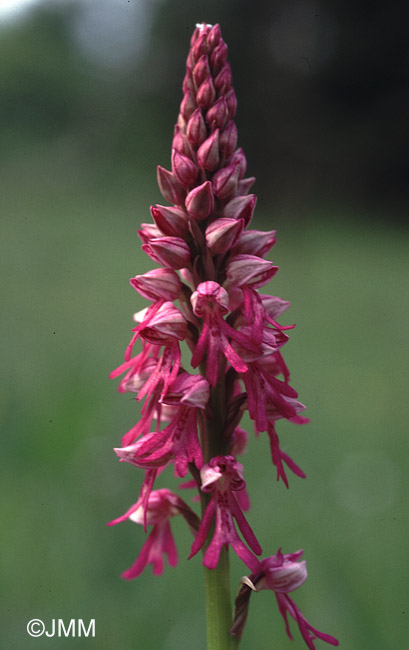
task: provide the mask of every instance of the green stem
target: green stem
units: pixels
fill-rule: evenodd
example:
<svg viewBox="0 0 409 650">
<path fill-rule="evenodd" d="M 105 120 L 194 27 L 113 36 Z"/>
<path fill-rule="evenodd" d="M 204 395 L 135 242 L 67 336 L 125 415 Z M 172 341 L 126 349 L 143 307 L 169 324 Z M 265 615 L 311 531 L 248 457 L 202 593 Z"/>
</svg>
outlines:
<svg viewBox="0 0 409 650">
<path fill-rule="evenodd" d="M 229 548 L 222 547 L 216 569 L 204 569 L 206 606 L 207 650 L 233 650 L 239 647 L 239 640 L 228 633 L 232 623 L 232 605 L 230 577 Z M 224 363 L 222 363 L 219 372 L 219 380 L 215 389 L 211 391 L 212 396 L 213 418 L 204 423 L 202 430 L 205 462 L 209 461 L 212 457 L 226 454 L 226 441 L 223 435 L 226 415 L 225 410 L 225 388 Z M 204 513 L 210 498 L 209 494 L 201 493 L 202 511 Z M 214 527 L 211 528 L 205 549 L 214 535 Z"/>
<path fill-rule="evenodd" d="M 228 632 L 232 624 L 232 616 L 230 584 L 229 554 L 228 549 L 222 548 L 218 564 L 215 569 L 210 569 L 204 568 L 205 580 L 206 608 L 207 634 L 207 646 L 208 650 L 229 650 L 235 647 L 231 644 L 232 638 Z"/>
</svg>

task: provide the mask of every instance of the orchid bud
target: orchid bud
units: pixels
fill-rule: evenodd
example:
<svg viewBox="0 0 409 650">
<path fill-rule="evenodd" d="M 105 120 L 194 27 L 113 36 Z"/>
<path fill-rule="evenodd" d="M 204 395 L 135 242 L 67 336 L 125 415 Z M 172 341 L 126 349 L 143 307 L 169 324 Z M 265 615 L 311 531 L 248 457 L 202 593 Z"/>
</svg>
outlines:
<svg viewBox="0 0 409 650">
<path fill-rule="evenodd" d="M 192 59 L 195 63 L 199 61 L 200 57 L 205 54 L 206 54 L 207 50 L 207 37 L 206 33 L 202 32 L 196 41 L 191 51 L 192 55 Z"/>
<path fill-rule="evenodd" d="M 168 268 L 174 269 L 176 270 L 188 266 L 191 261 L 191 256 L 189 247 L 180 237 L 162 237 L 149 240 L 149 243 L 143 245 L 142 248 L 154 261 Z"/>
<path fill-rule="evenodd" d="M 240 173 L 240 167 L 238 163 L 233 163 L 221 169 L 213 175 L 212 185 L 214 193 L 219 199 L 226 199 L 234 196 L 236 191 Z"/>
<path fill-rule="evenodd" d="M 210 62 L 212 69 L 213 74 L 217 75 L 225 63 L 227 58 L 227 46 L 224 41 L 220 41 L 213 51 L 210 58 Z"/>
<path fill-rule="evenodd" d="M 207 228 L 205 233 L 206 243 L 212 254 L 224 253 L 231 249 L 237 242 L 243 230 L 244 224 L 242 219 L 238 220 L 234 219 L 219 218 L 212 222 Z"/>
<path fill-rule="evenodd" d="M 253 215 L 257 199 L 256 195 L 249 195 L 245 196 L 236 196 L 223 207 L 223 216 L 229 218 L 243 219 L 246 226 L 251 222 Z"/>
<path fill-rule="evenodd" d="M 240 167 L 240 171 L 239 180 L 241 180 L 242 179 L 246 171 L 247 165 L 247 161 L 242 148 L 240 147 L 233 153 L 229 161 L 230 164 L 238 163 Z"/>
<path fill-rule="evenodd" d="M 237 193 L 241 195 L 246 195 L 253 185 L 256 179 L 255 177 L 249 177 L 243 179 L 239 181 L 237 188 Z"/>
<path fill-rule="evenodd" d="M 235 92 L 233 88 L 232 88 L 226 93 L 225 98 L 228 107 L 229 113 L 230 118 L 233 119 L 236 113 L 237 109 L 237 100 Z"/>
<path fill-rule="evenodd" d="M 202 33 L 202 25 L 198 24 L 196 24 L 196 28 L 194 30 L 190 40 L 190 44 L 189 55 L 191 52 L 193 47 L 198 39 Z"/>
<path fill-rule="evenodd" d="M 239 254 L 232 258 L 227 267 L 227 279 L 232 285 L 241 287 L 246 286 L 258 287 L 264 285 L 274 276 L 279 268 L 271 262 L 252 255 Z"/>
<path fill-rule="evenodd" d="M 219 142 L 219 148 L 221 153 L 224 157 L 228 159 L 232 154 L 236 148 L 237 140 L 237 128 L 234 121 L 230 120 L 227 125 L 223 130 L 220 135 Z"/>
<path fill-rule="evenodd" d="M 198 107 L 193 113 L 189 119 L 187 124 L 186 131 L 187 138 L 189 142 L 192 146 L 197 146 L 201 144 L 206 138 L 207 134 L 207 130 L 206 125 L 201 111 Z"/>
<path fill-rule="evenodd" d="M 206 114 L 206 120 L 209 125 L 211 129 L 218 128 L 223 128 L 226 124 L 229 117 L 229 113 L 227 105 L 224 97 L 220 97 L 208 110 Z"/>
<path fill-rule="evenodd" d="M 188 218 L 186 212 L 181 208 L 156 205 L 150 208 L 153 219 L 163 235 L 185 238 L 188 231 Z"/>
<path fill-rule="evenodd" d="M 226 63 L 218 74 L 215 79 L 215 87 L 219 95 L 225 95 L 230 88 L 232 83 L 232 77 L 230 64 Z"/>
<path fill-rule="evenodd" d="M 151 239 L 159 237 L 163 234 L 161 230 L 155 224 L 147 223 L 142 223 L 140 229 L 137 231 L 140 238 L 144 244 L 149 243 Z"/>
<path fill-rule="evenodd" d="M 210 30 L 207 36 L 207 43 L 210 50 L 213 50 L 219 43 L 221 39 L 221 30 L 219 24 L 215 24 Z"/>
<path fill-rule="evenodd" d="M 192 77 L 192 72 L 191 67 L 187 66 L 186 74 L 185 75 L 182 86 L 183 93 L 185 94 L 188 92 L 192 94 L 192 96 L 195 92 L 195 88 L 194 83 Z"/>
<path fill-rule="evenodd" d="M 193 112 L 196 108 L 196 102 L 194 101 L 192 93 L 188 90 L 184 95 L 181 103 L 180 108 L 181 113 L 186 121 L 187 121 Z"/>
<path fill-rule="evenodd" d="M 197 177 L 198 171 L 196 166 L 190 158 L 180 153 L 175 149 L 172 152 L 172 170 L 174 175 L 180 183 L 182 185 L 185 187 L 189 187 L 195 183 Z"/>
<path fill-rule="evenodd" d="M 178 124 L 175 127 L 174 135 L 172 143 L 172 149 L 176 150 L 181 154 L 188 157 L 188 158 L 192 158 L 193 154 L 192 149 L 188 140 L 182 129 Z"/>
<path fill-rule="evenodd" d="M 219 162 L 219 129 L 216 129 L 200 146 L 197 152 L 197 159 L 199 167 L 200 167 L 208 171 L 213 171 L 217 166 Z"/>
<path fill-rule="evenodd" d="M 198 89 L 196 97 L 197 105 L 202 109 L 208 109 L 215 100 L 216 96 L 216 93 L 211 76 L 208 76 Z M 190 116 L 193 111 L 187 116 L 190 117 Z"/>
<path fill-rule="evenodd" d="M 276 231 L 274 230 L 270 231 L 246 230 L 242 234 L 235 248 L 235 253 L 239 254 L 247 254 L 255 256 L 264 257 L 276 242 Z"/>
<path fill-rule="evenodd" d="M 211 182 L 207 180 L 206 182 L 190 191 L 186 198 L 185 203 L 186 209 L 190 216 L 198 220 L 206 219 L 214 210 L 214 200 Z"/>
<path fill-rule="evenodd" d="M 210 70 L 208 56 L 205 54 L 203 54 L 198 61 L 192 71 L 192 76 L 197 88 L 199 88 L 203 81 L 210 76 Z"/>
<path fill-rule="evenodd" d="M 195 63 L 194 59 L 193 61 L 192 50 L 190 50 L 187 56 L 186 61 L 186 69 L 187 71 L 191 71 L 195 64 Z"/>
<path fill-rule="evenodd" d="M 163 197 L 171 203 L 179 205 L 183 205 L 185 200 L 186 192 L 171 172 L 158 165 L 157 170 L 157 181 Z"/>
<path fill-rule="evenodd" d="M 170 301 L 177 299 L 180 294 L 182 287 L 179 277 L 174 271 L 168 268 L 160 268 L 150 270 L 144 274 L 136 276 L 130 279 L 130 283 L 140 295 L 151 301 L 155 301 L 164 299 Z"/>
</svg>

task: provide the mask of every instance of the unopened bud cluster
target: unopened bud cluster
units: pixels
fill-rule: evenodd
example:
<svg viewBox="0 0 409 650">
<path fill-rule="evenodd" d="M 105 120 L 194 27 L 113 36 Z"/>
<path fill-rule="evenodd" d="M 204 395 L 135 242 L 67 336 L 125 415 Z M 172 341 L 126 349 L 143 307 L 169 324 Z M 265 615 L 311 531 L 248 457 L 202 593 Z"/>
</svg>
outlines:
<svg viewBox="0 0 409 650">
<path fill-rule="evenodd" d="M 222 548 L 230 545 L 250 571 L 238 596 L 232 634 L 241 637 L 247 613 L 250 594 L 261 589 L 273 589 L 284 621 L 288 614 L 294 618 L 309 648 L 314 648 L 315 637 L 336 645 L 335 639 L 314 629 L 306 620 L 287 594 L 302 584 L 307 577 L 305 562 L 298 562 L 302 551 L 284 556 L 281 551 L 260 561 L 261 546 L 242 512 L 249 508 L 243 465 L 236 458 L 246 450 L 249 434 L 239 425 L 244 412 L 248 412 L 257 434 L 266 432 L 277 475 L 288 486 L 285 465 L 300 478 L 306 475 L 281 448 L 275 425 L 282 417 L 300 425 L 308 420 L 299 414 L 305 409 L 289 382 L 289 372 L 281 352 L 292 326 L 282 326 L 276 321 L 290 304 L 281 298 L 258 292 L 276 274 L 277 266 L 264 258 L 276 241 L 275 231 L 264 232 L 250 229 L 257 197 L 248 193 L 255 179 L 246 177 L 246 157 L 237 144 L 237 130 L 234 120 L 237 104 L 227 52 L 219 27 L 202 24 L 194 32 L 188 57 L 179 114 L 172 141 L 171 170 L 159 166 L 157 175 L 160 191 L 169 205 L 151 206 L 152 223 L 143 223 L 139 232 L 143 250 L 159 267 L 130 279 L 132 287 L 151 304 L 133 316 L 136 324 L 122 364 L 111 376 L 124 374 L 118 390 L 133 392 L 143 403 L 140 420 L 123 436 L 122 446 L 114 449 L 119 458 L 145 471 L 138 502 L 111 524 L 128 519 L 153 528 L 135 564 L 123 574 L 126 579 L 136 577 L 150 563 L 157 574 L 162 572 L 164 554 L 173 567 L 177 561 L 177 551 L 170 527 L 170 517 L 182 514 L 194 536 L 190 558 L 204 547 L 203 564 L 209 569 L 216 568 Z M 154 490 L 155 477 L 169 466 L 181 479 L 190 473 L 192 479 L 183 485 L 202 495 L 203 512 L 200 518 L 183 499 L 167 489 Z M 180 345 L 183 341 L 191 352 L 190 367 L 183 367 Z M 136 342 L 141 345 L 139 353 L 133 354 Z"/>
</svg>

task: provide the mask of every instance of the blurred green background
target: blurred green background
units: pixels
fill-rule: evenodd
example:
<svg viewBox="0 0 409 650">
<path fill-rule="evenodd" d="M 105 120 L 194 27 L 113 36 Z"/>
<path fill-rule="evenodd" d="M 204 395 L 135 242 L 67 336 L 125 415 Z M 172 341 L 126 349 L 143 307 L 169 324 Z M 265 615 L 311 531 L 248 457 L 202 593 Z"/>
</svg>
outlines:
<svg viewBox="0 0 409 650">
<path fill-rule="evenodd" d="M 338 637 L 344 650 L 403 650 L 407 649 L 409 604 L 407 463 L 408 257 L 406 160 L 408 140 L 406 75 L 408 54 L 402 32 L 405 22 L 380 3 L 261 2 L 225 1 L 108 0 L 76 2 L 36 2 L 13 15 L 0 5 L 0 60 L 2 351 L 1 423 L 3 432 L 1 491 L 2 647 L 8 650 L 53 649 L 185 650 L 205 647 L 202 572 L 199 556 L 186 562 L 191 540 L 181 520 L 172 522 L 180 555 L 179 566 L 153 578 L 149 567 L 137 581 L 125 582 L 118 576 L 134 561 L 145 539 L 142 528 L 127 522 L 110 529 L 104 524 L 126 510 L 137 498 L 142 476 L 136 469 L 118 462 L 111 449 L 137 419 L 138 407 L 128 394 L 119 395 L 107 375 L 119 364 L 130 335 L 132 313 L 145 304 L 128 285 L 128 278 L 153 266 L 141 252 L 136 230 L 141 221 L 150 221 L 149 205 L 162 200 L 154 180 L 156 164 L 168 166 L 173 125 L 177 115 L 189 38 L 196 21 L 220 22 L 229 49 L 239 106 L 237 123 L 259 200 L 253 227 L 278 230 L 278 242 L 271 256 L 281 269 L 267 290 L 292 301 L 288 319 L 298 323 L 284 352 L 296 387 L 312 421 L 305 427 L 278 425 L 283 447 L 309 475 L 305 482 L 291 475 L 289 491 L 275 481 L 265 436 L 252 440 L 244 463 L 252 507 L 248 517 L 266 553 L 304 548 L 310 577 L 294 598 L 313 625 Z M 266 650 L 305 647 L 294 625 L 294 642 L 288 641 L 272 592 L 253 596 L 242 648 Z M 25 625 L 32 618 L 96 620 L 96 638 L 29 638 Z M 243 566 L 232 560 L 233 589 L 243 573 Z M 167 486 L 169 476 L 163 476 L 157 486 Z"/>
</svg>

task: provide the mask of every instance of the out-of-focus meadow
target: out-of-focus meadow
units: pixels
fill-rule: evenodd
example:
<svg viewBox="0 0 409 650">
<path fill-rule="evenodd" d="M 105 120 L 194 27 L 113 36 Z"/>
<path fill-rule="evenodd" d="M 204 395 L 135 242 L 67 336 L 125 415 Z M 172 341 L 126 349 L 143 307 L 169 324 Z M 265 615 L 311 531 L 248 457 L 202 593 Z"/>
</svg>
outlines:
<svg viewBox="0 0 409 650">
<path fill-rule="evenodd" d="M 3 22 L 0 29 L 1 231 L 2 389 L 1 393 L 2 459 L 1 485 L 3 621 L 1 646 L 7 650 L 58 649 L 184 650 L 205 647 L 202 571 L 199 556 L 187 562 L 191 540 L 181 520 L 172 522 L 180 556 L 178 566 L 157 579 L 148 568 L 138 580 L 125 582 L 118 575 L 134 561 L 145 539 L 142 528 L 127 522 L 110 529 L 104 523 L 123 513 L 138 498 L 141 471 L 117 461 L 112 449 L 137 418 L 138 407 L 130 394 L 119 395 L 107 376 L 120 362 L 132 328 L 132 313 L 146 305 L 128 284 L 128 278 L 154 266 L 142 253 L 136 230 L 141 221 L 150 221 L 149 205 L 163 201 L 155 184 L 155 164 L 168 165 L 173 124 L 176 118 L 190 33 L 197 19 L 221 23 L 228 44 L 239 105 L 239 142 L 247 153 L 249 173 L 257 175 L 259 200 L 253 227 L 278 230 L 278 241 L 270 256 L 281 268 L 266 290 L 292 301 L 286 320 L 298 323 L 283 353 L 312 423 L 304 427 L 279 423 L 282 446 L 308 474 L 306 481 L 290 476 L 290 490 L 276 483 L 265 436 L 252 440 L 243 462 L 252 505 L 248 517 L 266 553 L 304 548 L 310 579 L 293 597 L 313 625 L 338 637 L 344 650 L 406 650 L 409 629 L 407 372 L 408 364 L 408 236 L 402 217 L 408 204 L 403 181 L 403 132 L 399 138 L 404 92 L 391 50 L 386 48 L 378 74 L 370 77 L 369 54 L 358 38 L 370 24 L 374 51 L 384 14 L 365 16 L 357 4 L 354 32 L 344 9 L 325 10 L 319 2 L 256 4 L 249 18 L 245 2 L 158 2 L 147 2 L 87 3 L 43 3 L 23 19 Z M 288 641 L 272 592 L 253 596 L 242 649 L 303 648 L 303 642 L 293 625 L 294 642 Z M 96 620 L 96 638 L 30 638 L 25 627 L 32 618 Z M 232 580 L 234 588 L 246 569 L 233 559 Z M 162 475 L 158 485 L 166 486 L 170 475 Z"/>
</svg>

